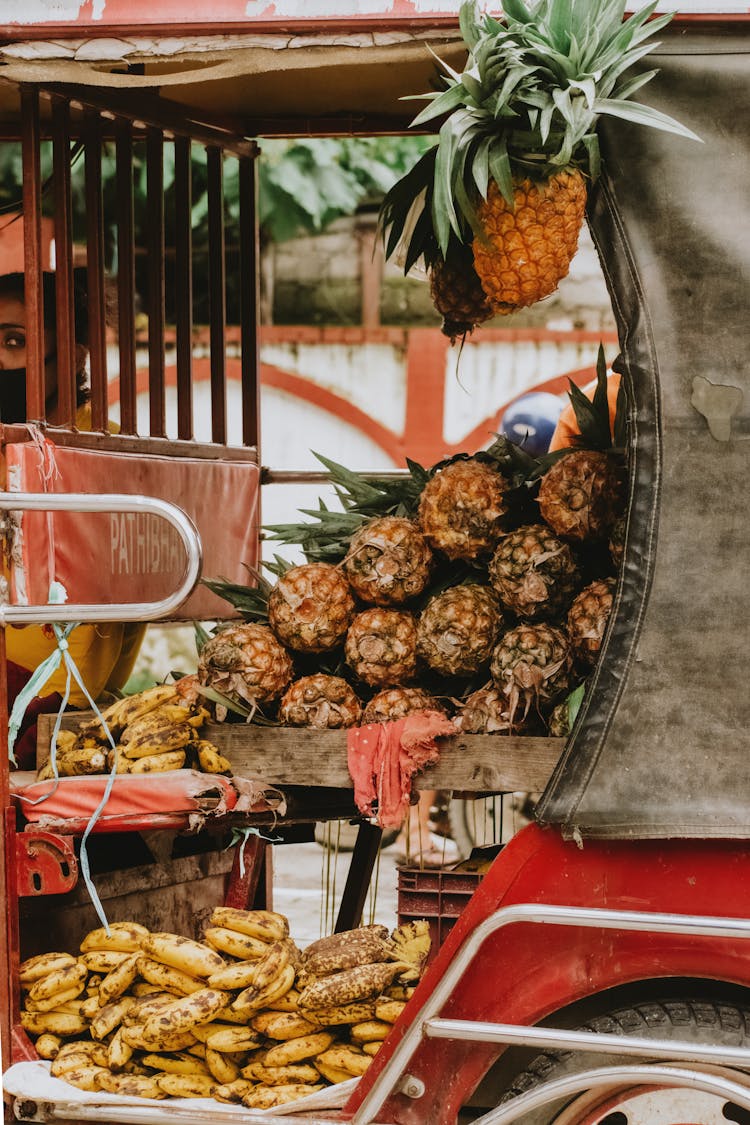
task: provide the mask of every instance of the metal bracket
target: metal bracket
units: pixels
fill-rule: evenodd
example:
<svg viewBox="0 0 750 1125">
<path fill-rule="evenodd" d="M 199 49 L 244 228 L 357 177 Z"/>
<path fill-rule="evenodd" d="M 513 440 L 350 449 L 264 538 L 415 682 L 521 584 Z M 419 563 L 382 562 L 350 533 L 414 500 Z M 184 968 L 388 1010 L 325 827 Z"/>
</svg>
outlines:
<svg viewBox="0 0 750 1125">
<path fill-rule="evenodd" d="M 49 832 L 35 830 L 16 834 L 16 868 L 17 892 L 19 897 L 35 897 L 43 895 L 67 893 L 74 888 L 78 880 L 78 863 L 72 843 L 67 837 L 59 836 Z"/>
</svg>

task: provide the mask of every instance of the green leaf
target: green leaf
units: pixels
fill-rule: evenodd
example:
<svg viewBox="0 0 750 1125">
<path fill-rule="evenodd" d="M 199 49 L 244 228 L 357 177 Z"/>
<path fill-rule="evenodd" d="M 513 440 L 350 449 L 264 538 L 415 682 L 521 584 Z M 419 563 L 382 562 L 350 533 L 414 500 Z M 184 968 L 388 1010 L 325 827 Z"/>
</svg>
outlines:
<svg viewBox="0 0 750 1125">
<path fill-rule="evenodd" d="M 474 183 L 481 197 L 486 201 L 489 181 L 489 153 L 494 140 L 493 136 L 487 136 L 482 139 L 471 162 L 471 171 Z"/>
<path fill-rule="evenodd" d="M 582 684 L 567 696 L 567 703 L 568 719 L 569 727 L 572 731 L 585 695 L 585 684 Z"/>
<path fill-rule="evenodd" d="M 533 17 L 526 7 L 522 0 L 502 0 L 502 6 L 505 13 L 508 18 L 523 24 L 529 24 L 533 22 Z"/>
<path fill-rule="evenodd" d="M 462 37 L 469 48 L 472 51 L 480 39 L 479 9 L 476 0 L 464 0 L 459 9 L 459 26 Z"/>
<path fill-rule="evenodd" d="M 412 120 L 411 127 L 416 127 L 452 111 L 465 103 L 467 94 L 463 86 L 459 83 L 448 88 L 432 98 L 431 103 Z"/>
<path fill-rule="evenodd" d="M 702 142 L 702 138 L 674 119 L 652 108 L 636 103 L 611 99 L 597 99 L 594 105 L 594 110 L 597 114 L 611 116 L 679 135 L 685 138 Z"/>
<path fill-rule="evenodd" d="M 504 137 L 498 137 L 491 146 L 489 154 L 489 170 L 503 197 L 510 207 L 514 206 L 513 180 L 511 166 L 506 142 Z"/>
<path fill-rule="evenodd" d="M 210 639 L 210 635 L 203 625 L 199 622 L 193 620 L 194 639 L 195 641 L 196 651 L 199 655 L 206 642 Z"/>
<path fill-rule="evenodd" d="M 601 160 L 599 142 L 598 137 L 596 133 L 588 133 L 583 136 L 582 143 L 587 153 L 587 162 L 588 172 L 593 182 L 597 180 L 601 171 Z"/>
</svg>

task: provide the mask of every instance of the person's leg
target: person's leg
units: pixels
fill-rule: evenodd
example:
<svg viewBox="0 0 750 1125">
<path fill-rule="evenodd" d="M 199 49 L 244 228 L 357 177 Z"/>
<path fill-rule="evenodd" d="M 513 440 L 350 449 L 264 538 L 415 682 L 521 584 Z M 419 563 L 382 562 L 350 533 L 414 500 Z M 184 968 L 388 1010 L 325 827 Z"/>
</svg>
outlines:
<svg viewBox="0 0 750 1125">
<path fill-rule="evenodd" d="M 431 824 L 431 812 L 437 798 L 437 791 L 421 791 L 418 802 L 410 808 L 396 842 L 396 852 L 398 859 L 415 865 L 437 867 L 453 861 L 457 858 L 456 848 L 452 840 L 434 835 Z"/>
</svg>

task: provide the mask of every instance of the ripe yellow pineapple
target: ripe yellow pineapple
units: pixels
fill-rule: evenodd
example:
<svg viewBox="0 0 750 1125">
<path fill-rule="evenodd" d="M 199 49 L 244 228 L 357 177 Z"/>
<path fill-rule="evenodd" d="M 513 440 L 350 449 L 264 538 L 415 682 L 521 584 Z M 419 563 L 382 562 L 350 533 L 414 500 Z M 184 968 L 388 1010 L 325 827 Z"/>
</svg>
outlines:
<svg viewBox="0 0 750 1125">
<path fill-rule="evenodd" d="M 578 571 L 568 545 L 556 537 L 544 524 L 522 526 L 501 539 L 490 563 L 489 571 L 491 583 L 502 604 L 522 619 L 528 621 L 554 617 L 569 605 L 579 583 Z"/>
<path fill-rule="evenodd" d="M 417 626 L 413 613 L 377 607 L 366 610 L 356 616 L 348 631 L 345 644 L 345 656 L 347 664 L 363 682 L 371 686 L 382 687 L 405 684 L 414 679 L 417 659 L 416 654 Z"/>
<path fill-rule="evenodd" d="M 299 652 L 326 652 L 341 645 L 355 612 L 355 603 L 349 584 L 338 568 L 328 563 L 316 562 L 289 568 L 279 579 L 268 598 L 268 612 L 269 624 L 278 638 L 286 647 Z"/>
<path fill-rule="evenodd" d="M 464 0 L 458 18 L 469 56 L 463 74 L 444 66 L 445 90 L 422 95 L 429 104 L 411 123 L 417 127 L 442 118 L 438 143 L 386 194 L 380 217 L 388 257 L 399 251 L 406 271 L 422 258 L 434 279 L 440 279 L 442 261 L 448 271 L 461 262 L 464 249 L 472 248 L 474 269 L 492 313 L 505 314 L 537 302 L 555 290 L 576 250 L 586 204 L 586 181 L 599 175 L 600 157 L 596 130 L 600 116 L 620 118 L 697 139 L 690 130 L 648 106 L 627 101 L 657 73 L 648 71 L 634 78 L 627 71 L 657 44 L 643 44 L 670 20 L 670 14 L 651 19 L 652 3 L 624 21 L 625 0 L 535 0 L 505 0 L 502 19 L 480 14 L 477 0 Z M 487 317 L 477 296 L 465 316 L 452 317 L 470 328 Z M 438 289 L 445 318 L 450 305 L 442 283 Z M 461 284 L 455 283 L 456 291 L 463 290 L 468 272 L 462 265 Z"/>
<path fill-rule="evenodd" d="M 415 711 L 429 710 L 447 713 L 443 703 L 423 689 L 415 687 L 394 687 L 379 692 L 366 704 L 362 717 L 362 723 L 370 723 L 396 721 Z"/>
<path fill-rule="evenodd" d="M 349 684 L 341 677 L 318 673 L 300 678 L 291 684 L 282 698 L 279 709 L 279 720 L 289 726 L 323 729 L 339 729 L 354 726 L 360 721 L 362 708 L 360 700 Z"/>
<path fill-rule="evenodd" d="M 552 175 L 549 179 L 537 183 L 527 178 L 514 182 L 512 203 L 508 202 L 494 181 L 489 186 L 487 198 L 479 204 L 478 213 L 483 232 L 473 240 L 474 267 L 494 313 L 506 314 L 538 302 L 555 291 L 561 279 L 568 274 L 571 261 L 576 252 L 586 206 L 586 184 L 579 169 L 571 168 Z"/>
<path fill-rule="evenodd" d="M 478 458 L 457 459 L 437 471 L 425 484 L 419 502 L 419 522 L 428 543 L 451 559 L 473 560 L 493 549 L 503 531 L 502 521 L 507 511 L 506 493 L 508 486 L 504 476 L 492 465 Z"/>
<path fill-rule="evenodd" d="M 208 640 L 202 647 L 198 662 L 198 677 L 202 685 L 212 687 L 229 698 L 254 705 L 275 700 L 280 696 L 292 678 L 293 668 L 291 658 L 269 627 L 251 622 L 230 625 Z"/>
<path fill-rule="evenodd" d="M 385 516 L 367 521 L 352 537 L 342 568 L 350 585 L 360 600 L 367 604 L 383 606 L 400 605 L 423 592 L 429 581 L 432 558 L 432 552 L 423 534 L 412 520 L 396 516 Z"/>
<path fill-rule="evenodd" d="M 417 635 L 417 652 L 428 666 L 440 674 L 450 676 L 472 676 L 488 664 L 501 627 L 502 619 L 497 598 L 490 587 L 475 584 L 453 586 L 430 599 L 419 619 Z"/>
</svg>

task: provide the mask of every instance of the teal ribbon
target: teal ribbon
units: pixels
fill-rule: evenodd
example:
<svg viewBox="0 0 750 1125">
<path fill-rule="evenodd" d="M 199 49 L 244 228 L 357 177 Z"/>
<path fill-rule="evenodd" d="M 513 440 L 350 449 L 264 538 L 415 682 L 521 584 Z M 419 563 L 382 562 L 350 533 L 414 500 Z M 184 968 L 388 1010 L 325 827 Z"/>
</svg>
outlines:
<svg viewBox="0 0 750 1125">
<path fill-rule="evenodd" d="M 228 850 L 234 846 L 239 845 L 239 865 L 240 877 L 244 879 L 245 871 L 244 850 L 248 840 L 251 835 L 255 835 L 269 843 L 279 843 L 283 841 L 281 837 L 263 834 L 257 827 L 247 826 L 240 827 L 236 826 L 231 829 L 231 839 L 224 851 Z"/>
<path fill-rule="evenodd" d="M 57 764 L 57 741 L 63 716 L 69 700 L 72 681 L 75 680 L 100 722 L 112 749 L 116 749 L 116 743 L 96 703 L 91 696 L 69 651 L 68 637 L 80 623 L 74 622 L 64 626 L 54 623 L 52 627 L 57 641 L 56 649 L 39 665 L 15 700 L 9 720 L 8 744 L 9 758 L 15 764 L 13 749 L 25 713 L 31 700 L 36 697 L 51 675 L 64 663 L 66 670 L 66 682 L 60 707 L 56 717 L 49 752 L 55 784 L 47 793 L 33 801 L 20 797 L 35 806 L 55 794 L 60 781 Z M 87 891 L 98 917 L 109 935 L 109 924 L 91 877 L 86 842 L 110 797 L 116 776 L 117 758 L 113 754 L 113 763 L 102 798 L 90 818 L 81 839 L 79 855 L 80 868 Z M 65 589 L 59 582 L 52 582 L 48 599 L 49 604 L 60 604 L 68 598 Z"/>
</svg>

